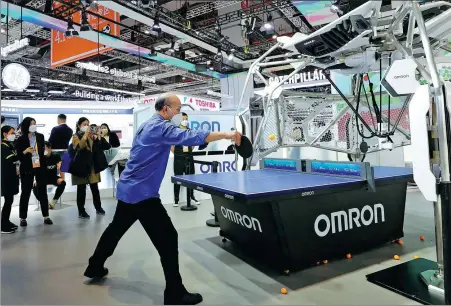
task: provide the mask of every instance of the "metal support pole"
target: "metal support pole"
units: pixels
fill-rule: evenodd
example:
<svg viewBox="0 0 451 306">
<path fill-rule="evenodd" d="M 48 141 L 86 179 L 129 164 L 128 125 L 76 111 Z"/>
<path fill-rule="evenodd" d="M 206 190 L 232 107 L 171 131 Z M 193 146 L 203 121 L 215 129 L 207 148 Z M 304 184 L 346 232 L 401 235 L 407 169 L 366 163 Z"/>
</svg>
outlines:
<svg viewBox="0 0 451 306">
<path fill-rule="evenodd" d="M 217 217 L 217 213 L 215 209 L 214 215 L 214 219 L 210 219 L 206 221 L 206 225 L 210 227 L 219 227 L 219 222 Z M 215 161 L 213 161 L 211 165 L 213 174 L 214 173 L 217 173 L 218 171 L 219 162 Z"/>
<path fill-rule="evenodd" d="M 443 268 L 444 284 L 443 288 L 437 288 L 443 290 L 445 300 L 445 304 L 451 304 L 451 275 L 450 271 L 451 261 L 451 241 L 449 236 L 451 231 L 450 222 L 451 201 L 450 196 L 451 189 L 449 159 L 448 136 L 449 127 L 446 118 L 447 111 L 445 104 L 444 90 L 440 81 L 435 61 L 427 33 L 424 20 L 419 5 L 416 1 L 410 1 L 417 23 L 432 81 L 433 96 L 436 109 L 436 131 L 438 138 L 438 147 L 434 148 L 439 152 L 440 160 L 440 180 L 438 184 L 438 200 L 436 204 L 436 213 L 442 213 L 442 238 L 437 237 L 437 248 L 440 247 L 439 240 L 443 241 Z M 440 220 L 435 219 L 436 223 Z"/>
<path fill-rule="evenodd" d="M 190 190 L 192 189 L 186 188 L 187 198 L 187 203 L 185 206 L 181 206 L 180 209 L 183 211 L 192 211 L 197 210 L 197 207 L 192 205 L 191 204 L 191 193 L 194 191 Z M 187 156 L 186 159 L 186 163 L 185 165 L 186 169 L 186 173 L 191 173 L 191 165 L 193 161 L 193 159 L 191 156 Z"/>
</svg>

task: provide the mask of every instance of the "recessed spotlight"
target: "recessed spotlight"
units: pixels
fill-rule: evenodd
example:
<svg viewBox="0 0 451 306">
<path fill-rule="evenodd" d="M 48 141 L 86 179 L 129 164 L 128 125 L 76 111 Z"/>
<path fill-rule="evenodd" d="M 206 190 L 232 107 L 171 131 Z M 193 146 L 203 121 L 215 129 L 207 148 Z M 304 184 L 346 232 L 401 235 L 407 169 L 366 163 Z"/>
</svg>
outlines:
<svg viewBox="0 0 451 306">
<path fill-rule="evenodd" d="M 150 31 L 146 29 L 144 33 L 146 34 L 150 34 Z"/>
</svg>

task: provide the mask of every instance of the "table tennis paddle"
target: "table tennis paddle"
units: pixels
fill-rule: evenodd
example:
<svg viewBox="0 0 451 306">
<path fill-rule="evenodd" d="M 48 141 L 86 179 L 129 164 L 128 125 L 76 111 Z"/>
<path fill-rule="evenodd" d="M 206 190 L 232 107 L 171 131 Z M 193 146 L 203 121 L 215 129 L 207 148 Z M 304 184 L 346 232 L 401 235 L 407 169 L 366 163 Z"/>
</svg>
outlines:
<svg viewBox="0 0 451 306">
<path fill-rule="evenodd" d="M 241 157 L 245 158 L 249 158 L 252 156 L 253 152 L 253 147 L 251 141 L 246 136 L 242 135 L 241 138 L 241 143 L 238 147 L 238 145 L 235 145 L 235 148 L 237 152 Z"/>
</svg>

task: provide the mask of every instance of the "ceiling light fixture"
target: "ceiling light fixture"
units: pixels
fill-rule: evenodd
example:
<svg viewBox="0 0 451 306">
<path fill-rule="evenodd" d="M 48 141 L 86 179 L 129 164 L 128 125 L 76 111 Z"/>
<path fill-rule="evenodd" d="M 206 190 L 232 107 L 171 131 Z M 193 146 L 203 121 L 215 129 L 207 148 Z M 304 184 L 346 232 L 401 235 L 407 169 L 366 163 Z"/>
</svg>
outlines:
<svg viewBox="0 0 451 306">
<path fill-rule="evenodd" d="M 267 16 L 267 20 L 265 24 L 264 23 L 264 27 L 266 30 L 270 30 L 274 28 L 274 26 L 272 20 L 272 16 L 269 12 Z"/>
<path fill-rule="evenodd" d="M 154 47 L 152 45 L 150 48 L 150 53 L 148 55 L 151 57 L 157 56 L 157 53 Z"/>
<path fill-rule="evenodd" d="M 171 52 L 175 52 L 175 42 L 173 39 L 171 42 L 171 45 L 169 49 L 167 49 Z"/>
<path fill-rule="evenodd" d="M 66 37 L 79 36 L 79 32 L 74 29 L 73 22 L 72 18 L 70 18 L 67 23 L 67 29 L 65 33 L 65 35 Z"/>
<path fill-rule="evenodd" d="M 83 9 L 81 15 L 82 15 L 81 22 L 80 31 L 82 32 L 91 31 L 92 29 L 92 28 L 88 21 L 86 11 L 87 10 Z"/>
<path fill-rule="evenodd" d="M 161 33 L 161 28 L 159 24 L 159 13 L 157 10 L 154 20 L 154 24 L 152 26 L 152 30 L 158 33 Z"/>
<path fill-rule="evenodd" d="M 128 94 L 133 95 L 144 96 L 145 94 L 137 92 L 133 92 L 115 89 L 101 87 L 89 85 L 63 81 L 50 79 L 46 78 L 41 78 L 41 81 L 46 82 L 60 84 L 66 85 L 70 85 L 76 87 L 95 89 L 105 91 L 115 92 Z"/>
<path fill-rule="evenodd" d="M 228 55 L 228 60 L 232 61 L 234 58 L 234 54 L 236 50 L 235 49 L 231 49 Z"/>
</svg>

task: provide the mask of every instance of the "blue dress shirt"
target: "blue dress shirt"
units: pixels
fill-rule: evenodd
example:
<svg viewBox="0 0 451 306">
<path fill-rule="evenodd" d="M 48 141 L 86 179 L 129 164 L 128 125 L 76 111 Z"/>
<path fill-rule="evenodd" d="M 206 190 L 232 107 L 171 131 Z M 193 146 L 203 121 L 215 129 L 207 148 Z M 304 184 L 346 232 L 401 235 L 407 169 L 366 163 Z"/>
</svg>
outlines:
<svg viewBox="0 0 451 306">
<path fill-rule="evenodd" d="M 205 140 L 210 132 L 201 130 L 185 130 L 175 126 L 156 113 L 153 117 L 140 126 L 134 138 L 132 148 L 130 152 L 130 157 L 117 185 L 117 199 L 125 203 L 134 204 L 150 198 L 159 198 L 159 188 L 164 177 L 169 157 L 171 145 L 197 146 L 205 144 Z"/>
</svg>

